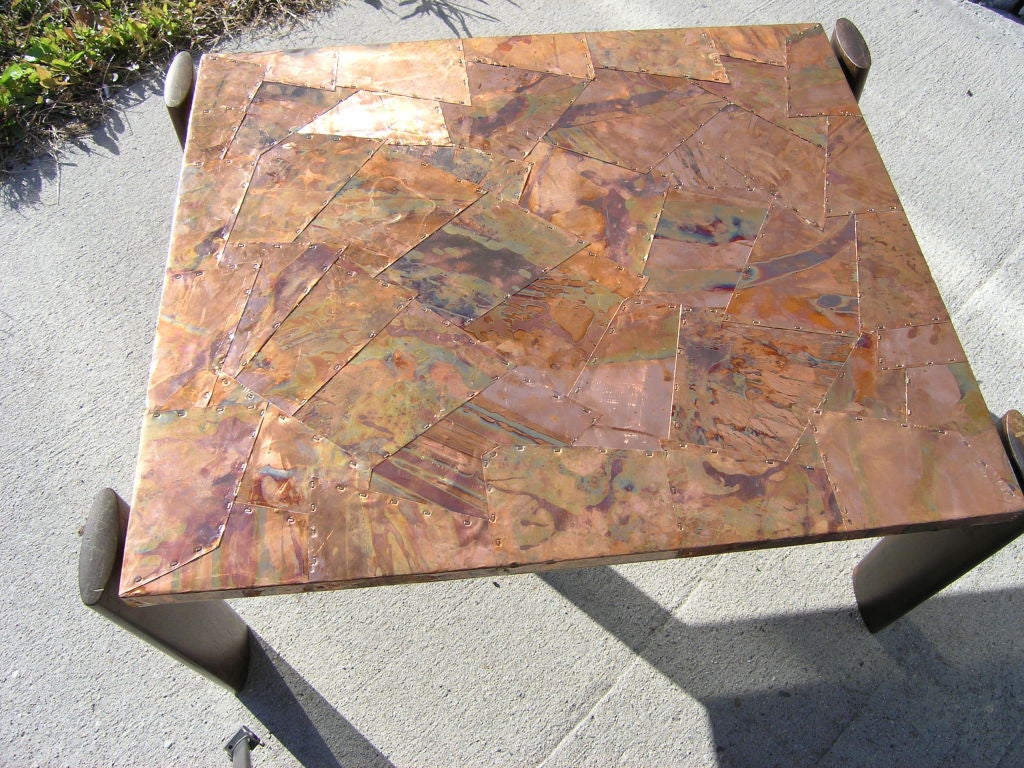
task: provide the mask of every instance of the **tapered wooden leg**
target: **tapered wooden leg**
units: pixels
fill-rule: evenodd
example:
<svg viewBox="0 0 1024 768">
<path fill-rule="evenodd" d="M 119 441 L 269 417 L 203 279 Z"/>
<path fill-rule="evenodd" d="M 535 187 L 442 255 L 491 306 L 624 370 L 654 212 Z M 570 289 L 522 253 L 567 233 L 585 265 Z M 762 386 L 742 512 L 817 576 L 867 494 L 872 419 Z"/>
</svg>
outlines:
<svg viewBox="0 0 1024 768">
<path fill-rule="evenodd" d="M 244 686 L 248 672 L 250 643 L 249 627 L 225 601 L 217 600 L 145 607 L 128 606 L 118 595 L 118 590 L 128 506 L 110 489 L 104 489 L 96 496 L 83 533 L 79 562 L 79 587 L 83 603 L 120 626 L 205 676 L 237 692 Z"/>
<path fill-rule="evenodd" d="M 870 632 L 877 632 L 895 621 L 1024 533 L 1024 513 L 1017 518 L 1007 522 L 933 531 L 896 535 L 884 538 L 855 568 L 853 577 L 855 594 L 862 618 Z M 1009 411 L 1000 422 L 1006 450 L 1020 480 L 1024 474 L 1024 417 L 1017 411 Z"/>
<path fill-rule="evenodd" d="M 862 93 L 871 64 L 870 52 L 862 35 L 856 26 L 849 19 L 839 18 L 831 38 L 832 47 L 848 81 L 855 98 L 859 100 Z"/>
</svg>

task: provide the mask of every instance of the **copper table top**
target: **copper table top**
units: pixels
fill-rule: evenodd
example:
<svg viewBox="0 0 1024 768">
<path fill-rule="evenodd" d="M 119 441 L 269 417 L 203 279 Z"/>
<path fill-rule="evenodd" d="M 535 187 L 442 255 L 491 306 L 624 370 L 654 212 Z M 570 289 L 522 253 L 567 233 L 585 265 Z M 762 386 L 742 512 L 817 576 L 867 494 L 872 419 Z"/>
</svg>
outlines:
<svg viewBox="0 0 1024 768">
<path fill-rule="evenodd" d="M 202 58 L 177 199 L 121 580 L 122 595 L 139 602 L 338 588 L 659 558 L 864 536 L 1007 517 L 1024 508 L 1024 501 L 965 356 L 879 154 L 820 25 L 805 24 L 434 41 Z"/>
</svg>

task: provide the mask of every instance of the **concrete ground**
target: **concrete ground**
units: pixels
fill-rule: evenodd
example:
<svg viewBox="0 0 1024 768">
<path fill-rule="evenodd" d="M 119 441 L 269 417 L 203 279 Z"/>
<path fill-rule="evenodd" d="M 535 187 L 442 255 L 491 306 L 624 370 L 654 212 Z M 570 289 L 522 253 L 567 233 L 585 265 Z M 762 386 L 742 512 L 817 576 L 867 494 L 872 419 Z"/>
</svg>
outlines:
<svg viewBox="0 0 1024 768">
<path fill-rule="evenodd" d="M 175 663 L 81 606 L 75 589 L 79 529 L 94 491 L 108 485 L 129 496 L 180 154 L 157 94 L 141 87 L 126 95 L 107 129 L 67 154 L 58 170 L 44 164 L 23 178 L 0 215 L 0 508 L 8 527 L 0 551 L 0 766 L 213 766 L 227 763 L 220 743 L 245 722 L 268 742 L 253 755 L 256 766 L 787 766 L 1022 766 L 1024 758 L 1024 539 L 1009 547 L 907 618 L 876 637 L 867 634 L 856 615 L 849 573 L 872 543 L 865 541 L 546 575 L 234 601 L 259 638 L 250 687 L 237 698 Z M 968 3 L 934 0 L 695 2 L 614 0 L 574 3 L 460 0 L 472 35 L 818 20 L 830 28 L 837 16 L 850 15 L 869 41 L 875 63 L 862 105 L 993 411 L 1024 406 L 1024 154 L 1021 150 L 1024 96 L 1024 27 Z M 352 3 L 278 39 L 238 42 L 239 47 L 287 47 L 441 37 L 453 34 L 435 12 L 401 20 L 395 0 Z M 456 5 L 435 0 L 424 8 L 456 12 Z"/>
</svg>

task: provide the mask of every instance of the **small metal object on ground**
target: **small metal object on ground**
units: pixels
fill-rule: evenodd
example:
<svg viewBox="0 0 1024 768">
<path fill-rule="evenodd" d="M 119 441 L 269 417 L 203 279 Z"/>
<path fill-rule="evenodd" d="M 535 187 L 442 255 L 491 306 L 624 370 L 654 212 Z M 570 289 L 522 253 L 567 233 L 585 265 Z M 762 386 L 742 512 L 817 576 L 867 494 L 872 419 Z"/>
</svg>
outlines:
<svg viewBox="0 0 1024 768">
<path fill-rule="evenodd" d="M 261 745 L 262 741 L 251 729 L 243 725 L 236 733 L 225 742 L 224 748 L 232 761 L 233 768 L 250 768 L 251 764 L 250 755 L 251 750 Z"/>
<path fill-rule="evenodd" d="M 237 692 L 244 686 L 248 672 L 250 636 L 248 626 L 223 600 L 216 600 L 139 608 L 127 604 L 117 596 L 127 507 L 112 489 L 100 490 L 95 498 L 82 535 L 78 572 L 81 600 L 86 605 L 138 637 L 209 678 Z"/>
<path fill-rule="evenodd" d="M 191 109 L 195 80 L 193 59 L 190 53 L 185 50 L 177 53 L 168 68 L 165 79 L 164 88 L 164 97 L 165 105 L 181 146 L 185 146 L 189 116 Z"/>
<path fill-rule="evenodd" d="M 871 64 L 871 57 L 867 44 L 859 30 L 851 21 L 845 18 L 839 18 L 836 23 L 831 39 L 833 49 L 853 92 L 855 98 L 859 99 L 863 91 Z"/>
<path fill-rule="evenodd" d="M 880 631 L 947 586 L 1024 533 L 1024 514 L 1015 519 L 998 523 L 890 536 L 885 538 L 859 563 L 854 572 L 854 588 L 861 616 L 871 633 Z M 1019 478 L 1024 482 L 1024 419 L 1020 412 L 1013 410 L 1006 413 L 1001 421 L 1003 437 Z"/>
</svg>

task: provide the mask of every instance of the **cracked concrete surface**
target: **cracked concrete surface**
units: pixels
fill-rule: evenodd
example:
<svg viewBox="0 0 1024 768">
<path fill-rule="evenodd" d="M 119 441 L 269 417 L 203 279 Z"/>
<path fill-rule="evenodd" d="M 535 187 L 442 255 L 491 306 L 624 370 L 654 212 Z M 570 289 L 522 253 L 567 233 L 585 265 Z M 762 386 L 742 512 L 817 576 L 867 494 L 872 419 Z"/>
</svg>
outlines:
<svg viewBox="0 0 1024 768">
<path fill-rule="evenodd" d="M 743 766 L 1024 766 L 1024 541 L 1011 545 L 912 615 L 878 636 L 868 635 L 857 618 L 848 574 L 872 542 L 861 541 L 553 574 L 234 601 L 258 636 L 251 685 L 236 699 L 80 606 L 75 589 L 78 531 L 94 491 L 107 485 L 129 495 L 180 154 L 158 95 L 140 86 L 105 132 L 67 153 L 57 177 L 27 176 L 20 187 L 23 198 L 0 213 L 0 497 L 8 527 L 0 553 L 0 765 L 224 765 L 221 742 L 245 722 L 268 742 L 252 755 L 256 766 L 546 766 L 616 765 Z M 869 42 L 875 63 L 861 104 L 993 411 L 1024 406 L 1024 210 L 1020 118 L 1024 110 L 1024 27 L 965 2 L 716 2 L 602 0 L 585 4 L 464 0 L 472 35 L 726 24 L 853 19 Z M 239 48 L 281 48 L 450 36 L 451 30 L 429 13 L 401 21 L 394 3 L 352 3 L 281 37 L 237 41 Z"/>
</svg>

